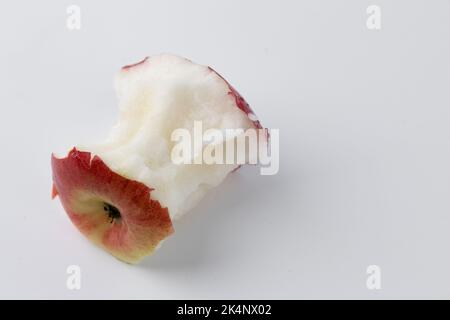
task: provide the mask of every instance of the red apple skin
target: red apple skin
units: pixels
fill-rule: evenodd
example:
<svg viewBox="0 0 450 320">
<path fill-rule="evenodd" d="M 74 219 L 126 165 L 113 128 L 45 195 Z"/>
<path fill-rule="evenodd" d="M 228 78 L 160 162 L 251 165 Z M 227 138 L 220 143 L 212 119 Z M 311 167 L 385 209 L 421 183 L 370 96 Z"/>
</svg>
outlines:
<svg viewBox="0 0 450 320">
<path fill-rule="evenodd" d="M 254 113 L 250 106 L 246 101 L 234 87 L 220 74 L 211 67 L 207 66 L 209 70 L 214 73 L 222 79 L 227 85 L 230 91 L 227 93 L 235 99 L 236 106 L 248 116 L 251 114 L 255 115 L 254 114 Z M 259 120 L 253 120 L 249 118 L 253 123 L 256 129 L 263 129 L 265 130 L 266 139 L 269 140 L 269 132 L 268 130 L 263 128 Z M 236 172 L 238 170 L 243 166 L 241 165 L 240 165 L 233 169 L 232 173 Z"/>
<path fill-rule="evenodd" d="M 212 68 L 208 67 L 209 70 L 214 73 L 222 79 L 227 85 L 229 89 L 230 90 L 228 94 L 232 96 L 235 100 L 236 106 L 241 110 L 248 116 L 251 114 L 255 115 L 254 114 L 254 113 L 250 106 L 246 101 L 234 87 L 220 74 Z M 259 121 L 260 120 L 254 120 L 250 119 L 258 130 L 263 128 Z"/>
<path fill-rule="evenodd" d="M 124 66 L 122 68 L 123 71 L 126 71 L 143 64 L 149 59 L 149 57 L 145 57 L 144 59 L 136 63 Z"/>
<path fill-rule="evenodd" d="M 53 184 L 52 197 L 58 195 L 66 212 L 79 231 L 92 241 L 119 259 L 129 263 L 137 263 L 145 256 L 153 252 L 159 243 L 174 232 L 173 226 L 167 208 L 162 208 L 158 201 L 151 199 L 151 193 L 152 189 L 141 183 L 121 176 L 109 169 L 107 165 L 97 156 L 91 157 L 90 152 L 81 152 L 74 148 L 69 152 L 68 157 L 60 159 L 52 155 Z M 112 206 L 120 211 L 120 218 L 111 218 L 108 211 L 104 211 Z"/>
</svg>

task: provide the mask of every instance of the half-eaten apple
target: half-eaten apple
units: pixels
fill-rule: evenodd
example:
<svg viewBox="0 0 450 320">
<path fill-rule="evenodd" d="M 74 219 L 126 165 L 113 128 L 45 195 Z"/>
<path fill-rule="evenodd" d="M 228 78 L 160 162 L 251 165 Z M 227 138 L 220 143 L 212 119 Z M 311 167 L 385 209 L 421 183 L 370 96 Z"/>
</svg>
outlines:
<svg viewBox="0 0 450 320">
<path fill-rule="evenodd" d="M 119 259 L 129 263 L 137 263 L 145 256 L 150 254 L 174 231 L 172 221 L 190 210 L 202 198 L 209 189 L 221 183 L 229 173 L 238 168 L 240 164 L 176 164 L 171 159 L 171 151 L 175 143 L 171 138 L 172 132 L 180 127 L 192 131 L 195 121 L 201 121 L 204 129 L 258 129 L 262 128 L 249 106 L 237 91 L 222 77 L 211 68 L 199 65 L 178 56 L 165 54 L 149 57 L 138 63 L 123 67 L 117 75 L 115 84 L 119 102 L 119 119 L 105 142 L 75 147 L 65 157 L 59 158 L 52 154 L 53 187 L 52 196 L 58 195 L 64 208 L 74 225 L 89 239 Z"/>
</svg>

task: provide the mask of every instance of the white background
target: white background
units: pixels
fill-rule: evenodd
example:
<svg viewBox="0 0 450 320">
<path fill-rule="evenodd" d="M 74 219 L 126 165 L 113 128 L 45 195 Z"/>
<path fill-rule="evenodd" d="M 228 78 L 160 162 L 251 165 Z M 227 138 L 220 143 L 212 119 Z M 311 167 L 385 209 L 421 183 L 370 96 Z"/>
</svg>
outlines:
<svg viewBox="0 0 450 320">
<path fill-rule="evenodd" d="M 450 298 L 450 126 L 450 2 L 445 0 L 249 1 L 71 1 L 11 1 L 3 3 L 0 12 L 1 197 L 0 268 L 0 298 L 372 298 Z M 280 172 L 274 176 L 259 176 L 257 168 L 243 168 L 210 193 L 200 205 L 175 225 L 176 232 L 157 253 L 136 267 L 121 263 L 85 240 L 71 224 L 58 200 L 50 201 L 51 179 L 50 152 L 67 150 L 75 144 L 102 139 L 114 123 L 118 112 L 111 79 L 121 66 L 141 60 L 145 56 L 169 51 L 216 68 L 242 93 L 266 127 L 281 129 Z M 366 288 L 366 268 L 373 263 L 382 267 L 382 290 L 371 291 Z M 382 30 L 376 31 L 366 29 L 366 8 L 375 3 L 382 9 Z M 81 31 L 71 31 L 66 28 L 66 9 L 71 3 L 81 6 Z M 66 289 L 66 268 L 73 263 L 82 269 L 81 291 Z"/>
</svg>

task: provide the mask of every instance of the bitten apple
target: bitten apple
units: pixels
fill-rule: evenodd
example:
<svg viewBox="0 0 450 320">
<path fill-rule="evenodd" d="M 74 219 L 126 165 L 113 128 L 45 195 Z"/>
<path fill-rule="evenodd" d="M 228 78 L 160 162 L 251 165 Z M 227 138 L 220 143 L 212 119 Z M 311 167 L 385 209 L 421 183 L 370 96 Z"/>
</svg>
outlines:
<svg viewBox="0 0 450 320">
<path fill-rule="evenodd" d="M 175 143 L 171 138 L 171 133 L 178 128 L 193 130 L 194 121 L 201 121 L 204 129 L 257 129 L 262 128 L 249 106 L 233 87 L 211 68 L 199 65 L 178 56 L 165 54 L 147 58 L 138 63 L 122 68 L 116 78 L 116 89 L 119 101 L 119 118 L 106 141 L 86 146 L 78 146 L 72 149 L 66 157 L 60 158 L 52 155 L 53 184 L 53 196 L 58 195 L 66 212 L 76 227 L 90 240 L 121 260 L 130 263 L 137 263 L 145 256 L 153 252 L 166 237 L 174 232 L 172 221 L 191 209 L 205 194 L 209 189 L 221 183 L 228 174 L 237 168 L 239 164 L 175 164 L 171 159 L 171 151 Z"/>
</svg>

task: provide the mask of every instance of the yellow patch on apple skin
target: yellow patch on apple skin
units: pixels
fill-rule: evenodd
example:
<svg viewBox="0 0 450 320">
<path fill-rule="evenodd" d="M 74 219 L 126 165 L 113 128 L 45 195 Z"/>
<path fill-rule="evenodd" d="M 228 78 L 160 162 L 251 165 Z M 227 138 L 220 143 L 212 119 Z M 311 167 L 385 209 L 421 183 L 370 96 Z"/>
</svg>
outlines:
<svg viewBox="0 0 450 320">
<path fill-rule="evenodd" d="M 148 244 L 152 242 L 152 236 L 146 226 L 128 225 L 125 219 L 110 219 L 104 210 L 105 204 L 114 202 L 110 199 L 106 199 L 79 189 L 73 193 L 73 197 L 69 205 L 71 209 L 69 216 L 72 221 L 85 236 L 92 242 L 108 251 L 118 259 L 128 263 L 134 264 L 139 262 L 141 258 L 150 254 L 157 248 L 159 242 L 149 246 Z M 138 242 L 134 243 L 129 237 L 129 233 L 145 235 Z"/>
</svg>

